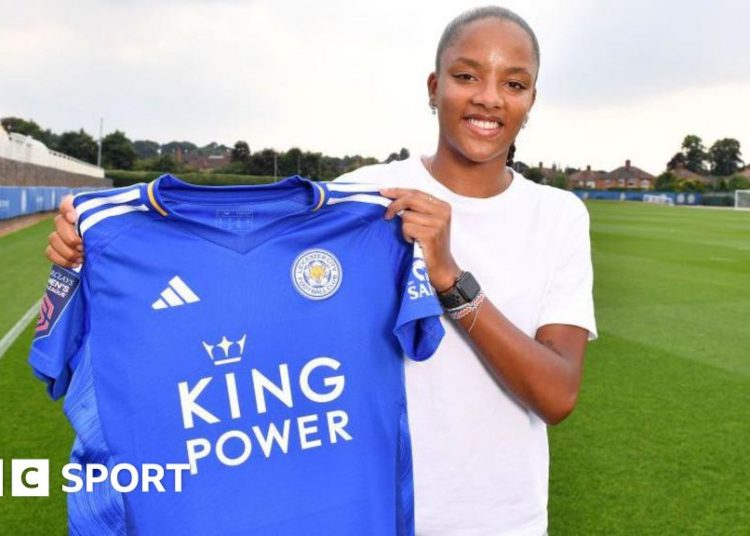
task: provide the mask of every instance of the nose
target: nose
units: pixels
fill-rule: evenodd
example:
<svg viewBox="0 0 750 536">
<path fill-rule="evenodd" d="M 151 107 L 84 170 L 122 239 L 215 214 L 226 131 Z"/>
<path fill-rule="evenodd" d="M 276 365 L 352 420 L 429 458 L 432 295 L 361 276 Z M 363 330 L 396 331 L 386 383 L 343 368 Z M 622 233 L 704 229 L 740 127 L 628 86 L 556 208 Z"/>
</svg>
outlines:
<svg viewBox="0 0 750 536">
<path fill-rule="evenodd" d="M 477 86 L 477 89 L 472 98 L 473 103 L 484 107 L 488 109 L 497 108 L 502 108 L 504 101 L 499 82 L 493 79 L 487 79 Z"/>
</svg>

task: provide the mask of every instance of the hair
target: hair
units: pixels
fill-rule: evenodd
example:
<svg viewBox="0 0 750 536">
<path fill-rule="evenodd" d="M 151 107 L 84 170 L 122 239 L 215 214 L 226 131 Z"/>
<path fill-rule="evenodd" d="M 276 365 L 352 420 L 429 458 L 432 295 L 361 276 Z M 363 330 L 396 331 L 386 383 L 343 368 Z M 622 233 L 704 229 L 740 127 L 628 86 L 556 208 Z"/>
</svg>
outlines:
<svg viewBox="0 0 750 536">
<path fill-rule="evenodd" d="M 476 21 L 492 18 L 513 23 L 519 26 L 530 37 L 538 71 L 540 64 L 540 49 L 537 37 L 528 23 L 520 16 L 509 9 L 497 6 L 484 6 L 465 11 L 453 19 L 445 28 L 438 43 L 435 59 L 435 72 L 440 73 L 440 62 L 442 54 L 457 38 L 461 30 L 467 25 Z M 509 148 L 506 165 L 512 166 L 516 148 L 515 141 Z"/>
<path fill-rule="evenodd" d="M 529 37 L 531 41 L 534 55 L 538 70 L 540 63 L 540 48 L 536 35 L 528 23 L 520 16 L 509 9 L 497 6 L 486 6 L 468 10 L 460 14 L 451 21 L 445 28 L 438 43 L 435 59 L 435 72 L 439 74 L 440 68 L 440 58 L 445 49 L 453 43 L 462 29 L 467 25 L 476 21 L 492 18 L 513 23 L 519 26 Z"/>
</svg>

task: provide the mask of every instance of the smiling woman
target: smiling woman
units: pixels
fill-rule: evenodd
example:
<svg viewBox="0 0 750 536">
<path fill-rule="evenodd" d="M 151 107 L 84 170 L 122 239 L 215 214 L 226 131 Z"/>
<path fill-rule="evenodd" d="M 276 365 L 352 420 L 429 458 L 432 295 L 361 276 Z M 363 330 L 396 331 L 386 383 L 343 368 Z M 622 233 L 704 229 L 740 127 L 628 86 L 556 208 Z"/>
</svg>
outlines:
<svg viewBox="0 0 750 536">
<path fill-rule="evenodd" d="M 436 154 L 358 170 L 338 180 L 372 182 L 390 187 L 380 192 L 393 199 L 385 217 L 401 213 L 404 236 L 421 244 L 431 282 L 438 292 L 451 322 L 446 322 L 446 335 L 434 359 L 418 365 L 407 364 L 406 377 L 414 461 L 416 528 L 419 535 L 460 534 L 539 536 L 547 531 L 548 468 L 549 460 L 546 425 L 560 422 L 575 408 L 587 341 L 596 337 L 592 292 L 592 272 L 586 208 L 573 194 L 527 181 L 510 167 L 517 137 L 535 101 L 540 56 L 538 41 L 528 24 L 512 11 L 491 6 L 463 13 L 447 26 L 437 48 L 435 71 L 427 77 L 429 105 L 438 117 L 438 138 Z"/>
<path fill-rule="evenodd" d="M 427 80 L 429 105 L 439 118 L 436 153 L 386 165 L 367 166 L 337 179 L 341 182 L 367 182 L 383 188 L 380 193 L 392 200 L 384 216 L 390 219 L 400 214 L 404 238 L 420 243 L 430 282 L 439 295 L 445 312 L 446 335 L 434 358 L 425 363 L 406 363 L 406 380 L 414 464 L 416 531 L 419 535 L 456 534 L 540 536 L 546 532 L 549 459 L 546 426 L 563 421 L 576 405 L 587 341 L 595 337 L 588 213 L 581 201 L 569 192 L 532 183 L 514 172 L 511 165 L 516 139 L 535 101 L 540 55 L 536 35 L 521 17 L 504 8 L 486 7 L 463 13 L 447 26 L 437 48 L 435 69 Z M 51 260 L 68 266 L 80 261 L 79 242 L 72 228 L 76 216 L 70 203 L 64 203 L 47 251 Z"/>
</svg>

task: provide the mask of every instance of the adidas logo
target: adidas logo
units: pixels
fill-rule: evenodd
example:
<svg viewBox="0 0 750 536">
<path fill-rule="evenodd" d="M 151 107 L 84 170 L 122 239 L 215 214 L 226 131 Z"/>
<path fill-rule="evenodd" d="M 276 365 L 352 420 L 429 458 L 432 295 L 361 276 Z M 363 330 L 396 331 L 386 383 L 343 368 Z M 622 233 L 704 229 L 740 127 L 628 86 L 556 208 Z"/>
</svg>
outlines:
<svg viewBox="0 0 750 536">
<path fill-rule="evenodd" d="M 153 310 L 158 310 L 185 305 L 187 303 L 194 303 L 201 300 L 187 285 L 179 276 L 176 276 L 169 281 L 169 286 L 161 292 L 161 298 L 155 301 L 151 306 Z"/>
</svg>

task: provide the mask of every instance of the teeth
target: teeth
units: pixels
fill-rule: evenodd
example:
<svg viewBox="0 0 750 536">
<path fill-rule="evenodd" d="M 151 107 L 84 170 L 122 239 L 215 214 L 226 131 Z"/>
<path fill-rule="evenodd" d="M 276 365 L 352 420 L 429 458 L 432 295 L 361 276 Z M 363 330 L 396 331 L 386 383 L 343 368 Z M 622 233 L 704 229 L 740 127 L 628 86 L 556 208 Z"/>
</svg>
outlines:
<svg viewBox="0 0 750 536">
<path fill-rule="evenodd" d="M 499 128 L 500 124 L 496 121 L 487 121 L 470 118 L 469 121 L 472 124 L 480 128 L 485 129 L 490 129 Z"/>
</svg>

